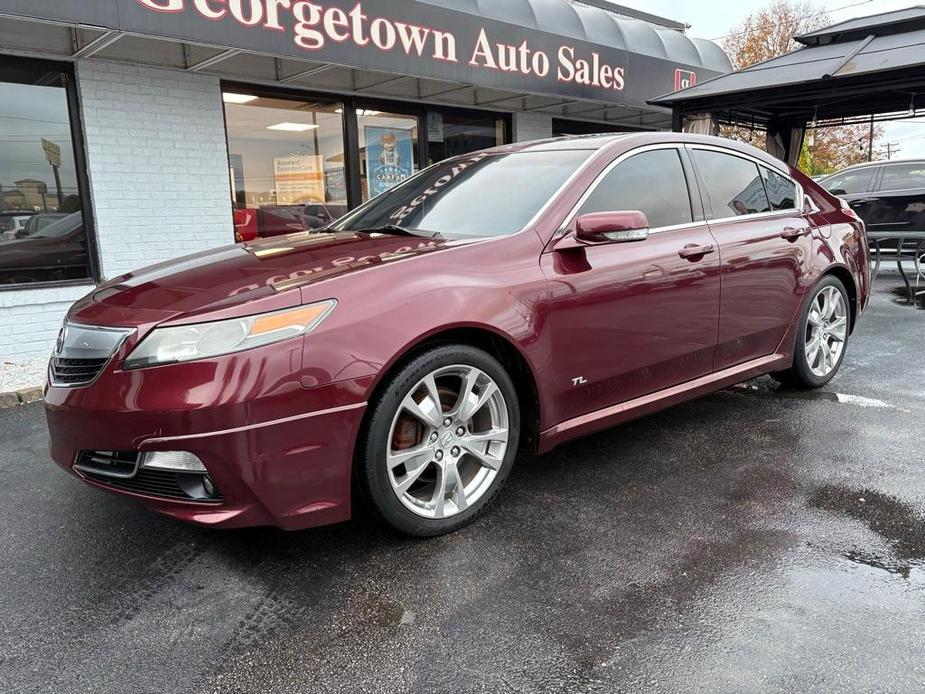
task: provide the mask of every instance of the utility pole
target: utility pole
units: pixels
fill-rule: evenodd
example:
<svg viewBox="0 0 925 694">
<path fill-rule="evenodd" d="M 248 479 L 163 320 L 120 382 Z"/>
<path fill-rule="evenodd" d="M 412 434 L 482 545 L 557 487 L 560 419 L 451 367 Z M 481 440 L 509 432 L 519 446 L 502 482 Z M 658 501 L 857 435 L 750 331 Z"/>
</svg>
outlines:
<svg viewBox="0 0 925 694">
<path fill-rule="evenodd" d="M 899 153 L 900 149 L 897 142 L 889 142 L 885 143 L 886 149 L 887 160 L 891 160 L 894 155 Z"/>
</svg>

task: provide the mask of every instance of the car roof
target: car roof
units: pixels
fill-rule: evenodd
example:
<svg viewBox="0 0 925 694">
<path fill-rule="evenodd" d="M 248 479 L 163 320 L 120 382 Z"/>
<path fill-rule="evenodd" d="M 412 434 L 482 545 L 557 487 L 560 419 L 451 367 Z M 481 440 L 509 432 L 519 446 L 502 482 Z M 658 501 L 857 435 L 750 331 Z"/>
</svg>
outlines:
<svg viewBox="0 0 925 694">
<path fill-rule="evenodd" d="M 760 160 L 771 166 L 789 174 L 790 168 L 787 164 L 764 151 L 750 145 L 729 139 L 713 136 L 665 131 L 637 131 L 622 133 L 607 133 L 583 135 L 574 135 L 508 144 L 488 149 L 483 151 L 490 154 L 506 154 L 524 152 L 538 152 L 580 150 L 600 151 L 609 150 L 626 150 L 651 144 L 699 144 L 715 146 L 747 155 Z M 453 158 L 460 159 L 471 157 L 472 153 Z"/>
</svg>

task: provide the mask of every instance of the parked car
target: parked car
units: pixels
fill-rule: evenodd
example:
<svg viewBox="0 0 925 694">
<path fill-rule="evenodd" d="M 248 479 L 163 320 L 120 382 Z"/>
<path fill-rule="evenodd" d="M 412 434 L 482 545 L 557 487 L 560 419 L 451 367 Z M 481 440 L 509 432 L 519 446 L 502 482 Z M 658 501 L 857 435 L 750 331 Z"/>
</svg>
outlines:
<svg viewBox="0 0 925 694">
<path fill-rule="evenodd" d="M 82 213 L 76 212 L 68 215 L 56 215 L 56 219 L 49 220 L 37 230 L 24 238 L 16 238 L 0 245 L 0 284 L 12 284 L 87 278 L 88 257 Z M 47 215 L 35 215 L 30 221 L 36 217 Z"/>
<path fill-rule="evenodd" d="M 850 206 L 864 221 L 870 231 L 900 232 L 905 231 L 925 231 L 925 160 L 905 160 L 868 163 L 850 167 L 823 179 L 819 184 L 831 193 L 847 201 Z"/>
<path fill-rule="evenodd" d="M 5 211 L 0 213 L 0 240 L 11 240 L 16 238 L 16 234 L 25 229 L 27 222 L 35 213 L 30 211 Z"/>
<path fill-rule="evenodd" d="M 302 215 L 305 220 L 308 227 L 314 229 L 323 227 L 338 219 L 347 213 L 347 206 L 342 204 L 323 203 L 310 203 L 302 207 Z"/>
<path fill-rule="evenodd" d="M 424 537 L 451 531 L 473 520 L 499 492 L 521 446 L 540 453 L 578 437 L 768 372 L 797 387 L 818 387 L 830 380 L 843 362 L 850 334 L 868 299 L 868 255 L 863 223 L 847 206 L 792 168 L 750 146 L 701 135 L 640 133 L 546 140 L 497 148 L 437 163 L 343 217 L 327 230 L 222 248 L 116 277 L 77 303 L 68 313 L 50 367 L 45 399 L 53 459 L 91 486 L 135 497 L 162 514 L 211 527 L 271 525 L 294 529 L 345 520 L 351 513 L 353 483 L 380 518 L 403 532 Z"/>
<path fill-rule="evenodd" d="M 15 238 L 20 239 L 25 239 L 43 230 L 50 225 L 69 216 L 68 213 L 38 213 L 29 217 L 24 227 L 15 233 Z"/>
</svg>

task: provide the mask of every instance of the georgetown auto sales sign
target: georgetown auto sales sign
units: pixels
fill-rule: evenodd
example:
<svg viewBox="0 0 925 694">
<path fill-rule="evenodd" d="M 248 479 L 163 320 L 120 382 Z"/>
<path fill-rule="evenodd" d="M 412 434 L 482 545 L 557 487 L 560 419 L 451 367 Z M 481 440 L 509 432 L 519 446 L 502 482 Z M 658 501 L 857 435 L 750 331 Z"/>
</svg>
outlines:
<svg viewBox="0 0 925 694">
<path fill-rule="evenodd" d="M 554 26 L 545 31 L 483 17 L 424 1 L 395 0 L 86 0 L 61 11 L 61 3 L 48 0 L 8 0 L 25 14 L 42 14 L 36 7 L 48 4 L 51 14 L 100 14 L 83 20 L 129 32 L 353 67 L 515 91 L 644 106 L 646 99 L 674 90 L 677 71 L 701 72 L 700 80 L 717 74 L 702 68 L 559 35 Z"/>
</svg>

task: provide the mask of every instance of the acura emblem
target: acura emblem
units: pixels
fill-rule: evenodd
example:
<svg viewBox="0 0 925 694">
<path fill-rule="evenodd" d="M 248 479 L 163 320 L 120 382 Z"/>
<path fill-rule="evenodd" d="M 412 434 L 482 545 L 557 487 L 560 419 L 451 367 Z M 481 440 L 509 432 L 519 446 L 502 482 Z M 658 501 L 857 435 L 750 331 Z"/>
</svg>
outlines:
<svg viewBox="0 0 925 694">
<path fill-rule="evenodd" d="M 59 333 L 56 343 L 55 350 L 56 354 L 60 355 L 64 347 L 65 342 L 67 337 L 67 326 L 63 326 Z"/>
</svg>

